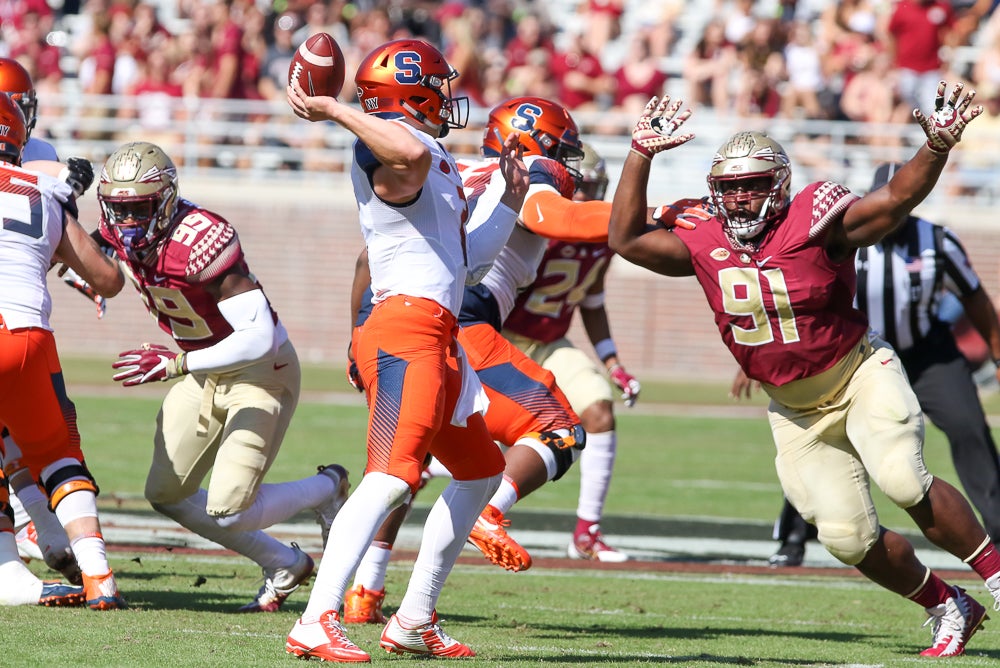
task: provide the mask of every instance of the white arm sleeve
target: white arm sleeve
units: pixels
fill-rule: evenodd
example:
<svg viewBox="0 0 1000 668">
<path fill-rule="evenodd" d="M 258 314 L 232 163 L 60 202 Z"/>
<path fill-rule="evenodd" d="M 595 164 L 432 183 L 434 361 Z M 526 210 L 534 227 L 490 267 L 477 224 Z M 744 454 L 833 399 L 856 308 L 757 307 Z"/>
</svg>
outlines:
<svg viewBox="0 0 1000 668">
<path fill-rule="evenodd" d="M 218 303 L 219 310 L 234 330 L 229 336 L 209 348 L 187 352 L 186 367 L 189 372 L 208 371 L 216 373 L 230 371 L 247 365 L 275 352 L 278 345 L 276 331 L 268 301 L 259 288 L 223 300 Z"/>
<path fill-rule="evenodd" d="M 497 255 L 506 243 L 517 220 L 517 213 L 500 202 L 506 188 L 506 182 L 498 169 L 493 174 L 487 188 L 476 200 L 467 227 L 467 249 L 468 271 L 466 285 L 477 285 L 491 268 Z"/>
</svg>

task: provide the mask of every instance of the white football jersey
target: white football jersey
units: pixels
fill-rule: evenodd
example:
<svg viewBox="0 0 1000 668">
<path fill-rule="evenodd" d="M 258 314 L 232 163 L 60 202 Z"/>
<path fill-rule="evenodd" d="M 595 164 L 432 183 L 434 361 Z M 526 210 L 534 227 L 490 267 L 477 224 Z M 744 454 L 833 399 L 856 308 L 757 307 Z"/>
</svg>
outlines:
<svg viewBox="0 0 1000 668">
<path fill-rule="evenodd" d="M 500 310 L 501 321 L 505 320 L 513 308 L 519 292 L 533 283 L 540 263 L 548 244 L 548 239 L 533 233 L 520 225 L 515 225 L 505 244 L 496 257 L 491 268 L 481 280 L 481 284 L 490 290 L 497 302 Z M 495 179 L 487 180 L 485 175 L 491 175 L 497 168 L 498 158 L 488 158 L 480 161 L 460 161 L 459 165 L 468 198 L 472 201 L 475 191 L 483 189 L 505 188 L 504 181 Z M 532 184 L 528 194 L 540 189 L 555 190 L 547 184 Z M 541 158 L 540 156 L 524 156 L 524 163 L 530 168 L 532 162 Z M 483 196 L 476 200 L 500 199 Z"/>
<path fill-rule="evenodd" d="M 395 295 L 406 295 L 431 299 L 457 315 L 460 309 L 467 271 L 465 251 L 464 228 L 469 212 L 457 166 L 450 154 L 429 135 L 401 122 L 401 124 L 430 148 L 432 164 L 423 188 L 415 200 L 404 206 L 393 205 L 382 201 L 374 193 L 367 174 L 355 158 L 352 167 L 352 179 L 364 238 L 368 249 L 374 303 Z"/>
<path fill-rule="evenodd" d="M 4 221 L 0 231 L 0 313 L 7 328 L 39 327 L 50 330 L 51 299 L 47 287 L 46 278 L 55 250 L 61 241 L 64 227 L 64 213 L 59 199 L 66 200 L 72 193 L 70 186 L 64 182 L 44 174 L 28 171 L 9 164 L 0 164 L 0 217 Z"/>
</svg>

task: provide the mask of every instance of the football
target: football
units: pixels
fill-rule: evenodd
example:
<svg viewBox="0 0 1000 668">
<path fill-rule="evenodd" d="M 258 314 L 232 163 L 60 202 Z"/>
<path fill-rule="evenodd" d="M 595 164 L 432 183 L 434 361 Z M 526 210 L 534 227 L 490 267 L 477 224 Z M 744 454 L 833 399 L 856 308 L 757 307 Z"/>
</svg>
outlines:
<svg viewBox="0 0 1000 668">
<path fill-rule="evenodd" d="M 310 96 L 322 96 L 337 97 L 341 91 L 345 78 L 345 63 L 341 49 L 333 37 L 326 33 L 321 32 L 313 35 L 300 45 L 293 56 L 289 66 L 289 84 L 297 80 L 304 91 Z"/>
</svg>

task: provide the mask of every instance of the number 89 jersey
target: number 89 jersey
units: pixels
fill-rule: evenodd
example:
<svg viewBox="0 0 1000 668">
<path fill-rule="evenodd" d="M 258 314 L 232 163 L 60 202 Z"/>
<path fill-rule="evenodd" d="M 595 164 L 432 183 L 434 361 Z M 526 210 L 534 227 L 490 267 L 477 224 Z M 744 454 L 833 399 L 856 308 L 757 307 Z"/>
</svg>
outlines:
<svg viewBox="0 0 1000 668">
<path fill-rule="evenodd" d="M 750 378 L 775 386 L 816 375 L 832 367 L 866 334 L 868 327 L 866 315 L 853 307 L 856 279 L 853 253 L 839 264 L 830 260 L 823 244 L 830 224 L 842 215 L 858 197 L 839 184 L 823 181 L 807 187 L 793 199 L 785 217 L 770 226 L 756 250 L 734 248 L 717 220 L 701 224 L 694 230 L 677 229 L 678 238 L 688 247 L 697 278 L 715 314 L 715 320 L 725 343 Z"/>
<path fill-rule="evenodd" d="M 168 235 L 154 250 L 156 254 L 151 264 L 136 262 L 130 259 L 117 236 L 102 221 L 101 232 L 104 239 L 114 247 L 119 262 L 138 290 L 147 308 L 162 329 L 172 336 L 182 350 L 188 351 L 206 348 L 229 336 L 234 331 L 219 310 L 217 299 L 206 287 L 234 266 L 249 274 L 236 230 L 223 218 L 188 201 L 180 199 Z"/>
</svg>

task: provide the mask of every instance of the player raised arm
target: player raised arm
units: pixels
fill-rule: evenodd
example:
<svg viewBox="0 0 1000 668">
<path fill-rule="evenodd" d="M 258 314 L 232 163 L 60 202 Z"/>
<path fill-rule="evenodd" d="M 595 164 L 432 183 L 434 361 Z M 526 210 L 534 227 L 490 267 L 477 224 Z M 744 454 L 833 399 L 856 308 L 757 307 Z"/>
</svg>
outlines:
<svg viewBox="0 0 1000 668">
<path fill-rule="evenodd" d="M 671 103 L 669 97 L 665 96 L 661 101 L 656 96 L 650 100 L 634 129 L 631 149 L 624 164 L 622 174 L 613 199 L 609 228 L 608 245 L 626 260 L 660 274 L 678 276 L 692 275 L 693 271 L 689 251 L 673 232 L 664 227 L 648 229 L 647 191 L 651 162 L 654 155 L 685 143 L 694 137 L 692 133 L 673 135 L 691 114 L 690 110 L 677 114 L 682 104 L 680 100 Z"/>
<path fill-rule="evenodd" d="M 380 164 L 374 171 L 372 176 L 375 193 L 383 200 L 395 203 L 408 201 L 421 190 L 431 166 L 431 154 L 425 145 L 401 125 L 367 113 L 343 103 L 332 97 L 306 95 L 296 80 L 287 88 L 287 101 L 297 116 L 310 121 L 332 121 L 354 134 Z"/>
<path fill-rule="evenodd" d="M 844 255 L 850 249 L 875 244 L 902 223 L 908 213 L 928 196 L 946 165 L 950 151 L 960 140 L 967 124 L 983 112 L 981 104 L 969 109 L 976 93 L 973 89 L 963 95 L 964 84 L 958 82 L 946 100 L 947 82 L 941 81 L 938 86 L 933 113 L 928 118 L 918 109 L 913 109 L 913 115 L 925 133 L 927 140 L 912 158 L 895 173 L 886 186 L 870 192 L 849 208 L 842 218 L 842 226 L 833 227 L 827 240 L 832 256 Z"/>
</svg>

